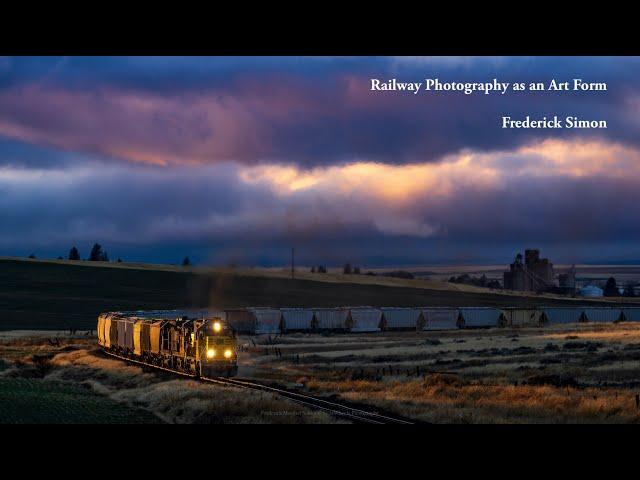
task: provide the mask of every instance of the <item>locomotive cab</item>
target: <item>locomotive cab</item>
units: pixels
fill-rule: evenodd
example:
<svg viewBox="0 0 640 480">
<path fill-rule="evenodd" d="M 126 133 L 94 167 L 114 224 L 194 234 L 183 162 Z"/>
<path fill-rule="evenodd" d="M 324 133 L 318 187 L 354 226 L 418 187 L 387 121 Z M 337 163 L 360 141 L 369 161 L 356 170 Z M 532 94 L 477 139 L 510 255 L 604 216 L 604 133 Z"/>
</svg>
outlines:
<svg viewBox="0 0 640 480">
<path fill-rule="evenodd" d="M 237 343 L 235 331 L 225 322 L 219 318 L 215 317 L 210 319 L 206 319 L 200 327 L 198 334 L 200 345 L 198 351 L 201 369 L 201 375 L 206 376 L 215 376 L 223 374 L 230 375 L 235 375 L 237 372 Z"/>
</svg>

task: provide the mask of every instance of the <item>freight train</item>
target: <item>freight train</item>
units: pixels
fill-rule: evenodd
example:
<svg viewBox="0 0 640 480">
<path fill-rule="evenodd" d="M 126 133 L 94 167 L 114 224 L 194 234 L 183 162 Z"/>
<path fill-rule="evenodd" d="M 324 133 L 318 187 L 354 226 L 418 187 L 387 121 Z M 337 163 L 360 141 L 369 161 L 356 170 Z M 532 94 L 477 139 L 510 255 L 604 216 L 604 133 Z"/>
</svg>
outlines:
<svg viewBox="0 0 640 480">
<path fill-rule="evenodd" d="M 98 344 L 108 353 L 162 368 L 203 377 L 232 376 L 237 375 L 237 343 L 235 330 L 220 317 L 204 317 L 200 318 L 185 316 L 174 318 L 162 318 L 162 315 L 147 317 L 115 312 L 102 314 L 97 319 Z"/>
</svg>

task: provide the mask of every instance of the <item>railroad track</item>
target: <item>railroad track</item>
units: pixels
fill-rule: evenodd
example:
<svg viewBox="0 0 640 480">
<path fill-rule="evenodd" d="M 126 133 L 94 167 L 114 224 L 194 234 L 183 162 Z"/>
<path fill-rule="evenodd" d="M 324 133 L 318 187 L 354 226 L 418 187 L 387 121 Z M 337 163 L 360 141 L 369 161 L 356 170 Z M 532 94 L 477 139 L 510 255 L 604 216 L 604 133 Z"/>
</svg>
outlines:
<svg viewBox="0 0 640 480">
<path fill-rule="evenodd" d="M 204 381 L 236 386 L 243 388 L 270 392 L 302 405 L 319 410 L 324 411 L 336 417 L 349 419 L 357 423 L 378 424 L 400 424 L 409 425 L 415 423 L 408 420 L 388 416 L 373 412 L 352 407 L 320 398 L 288 390 L 245 380 L 217 377 L 219 378 L 203 378 Z"/>
<path fill-rule="evenodd" d="M 392 417 L 378 413 L 348 406 L 335 402 L 289 390 L 242 379 L 221 377 L 208 378 L 155 365 L 150 364 L 102 350 L 107 355 L 132 363 L 147 367 L 161 370 L 198 380 L 204 382 L 274 393 L 295 403 L 317 410 L 323 411 L 335 417 L 351 420 L 355 423 L 370 424 L 387 424 L 410 425 L 415 423 L 405 419 Z"/>
</svg>

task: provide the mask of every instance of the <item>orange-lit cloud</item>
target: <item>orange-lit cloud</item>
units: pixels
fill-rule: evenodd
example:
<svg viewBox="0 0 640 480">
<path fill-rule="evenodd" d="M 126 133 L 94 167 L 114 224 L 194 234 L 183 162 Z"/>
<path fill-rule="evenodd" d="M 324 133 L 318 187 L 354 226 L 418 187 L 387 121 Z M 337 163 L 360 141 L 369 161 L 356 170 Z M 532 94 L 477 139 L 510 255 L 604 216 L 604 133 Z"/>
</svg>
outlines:
<svg viewBox="0 0 640 480">
<path fill-rule="evenodd" d="M 398 204 L 410 204 L 418 198 L 433 198 L 454 196 L 457 190 L 471 186 L 475 189 L 488 190 L 498 187 L 511 179 L 521 177 L 579 177 L 640 178 L 640 151 L 622 144 L 599 141 L 549 139 L 541 142 L 529 144 L 511 151 L 480 153 L 469 151 L 447 156 L 437 163 L 398 165 L 361 161 L 339 166 L 309 169 L 292 166 L 270 165 L 243 168 L 239 176 L 245 183 L 269 185 L 278 195 L 287 196 L 303 191 L 324 192 L 331 195 L 372 197 Z"/>
</svg>

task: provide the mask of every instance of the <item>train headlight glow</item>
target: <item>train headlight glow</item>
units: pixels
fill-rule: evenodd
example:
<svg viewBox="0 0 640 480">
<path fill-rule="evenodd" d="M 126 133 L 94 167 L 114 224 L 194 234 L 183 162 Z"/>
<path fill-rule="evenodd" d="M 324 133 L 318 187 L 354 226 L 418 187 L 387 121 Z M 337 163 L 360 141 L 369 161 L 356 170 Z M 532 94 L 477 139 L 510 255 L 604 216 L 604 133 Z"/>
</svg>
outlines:
<svg viewBox="0 0 640 480">
<path fill-rule="evenodd" d="M 224 357 L 228 359 L 231 358 L 232 354 L 232 350 L 228 349 L 227 348 L 224 352 Z"/>
<path fill-rule="evenodd" d="M 220 332 L 222 327 L 220 322 L 214 322 L 213 324 L 213 328 L 214 332 Z"/>
<path fill-rule="evenodd" d="M 207 356 L 207 358 L 214 358 L 216 353 L 214 349 L 208 349 L 206 354 Z"/>
</svg>

